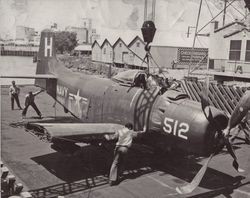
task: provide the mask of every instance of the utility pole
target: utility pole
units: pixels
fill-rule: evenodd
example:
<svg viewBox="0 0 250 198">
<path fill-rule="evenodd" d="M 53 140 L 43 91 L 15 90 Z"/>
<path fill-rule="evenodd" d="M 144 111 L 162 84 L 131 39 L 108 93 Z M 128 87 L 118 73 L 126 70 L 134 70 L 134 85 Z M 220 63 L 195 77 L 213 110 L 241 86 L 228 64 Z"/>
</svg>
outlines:
<svg viewBox="0 0 250 198">
<path fill-rule="evenodd" d="M 196 40 L 198 27 L 199 23 L 200 16 L 202 3 L 203 0 L 200 0 L 200 2 L 198 14 L 195 28 L 195 32 L 193 42 L 191 56 L 188 69 L 188 77 L 189 77 L 191 66 L 193 58 L 193 54 Z"/>
<path fill-rule="evenodd" d="M 223 15 L 223 28 L 225 24 L 225 22 L 226 11 L 227 5 L 227 0 L 224 0 L 224 4 Z"/>
<path fill-rule="evenodd" d="M 187 38 L 189 38 L 190 33 L 191 35 L 190 29 L 192 28 L 196 28 L 193 26 L 188 26 L 188 30 L 186 34 L 187 34 Z"/>
</svg>

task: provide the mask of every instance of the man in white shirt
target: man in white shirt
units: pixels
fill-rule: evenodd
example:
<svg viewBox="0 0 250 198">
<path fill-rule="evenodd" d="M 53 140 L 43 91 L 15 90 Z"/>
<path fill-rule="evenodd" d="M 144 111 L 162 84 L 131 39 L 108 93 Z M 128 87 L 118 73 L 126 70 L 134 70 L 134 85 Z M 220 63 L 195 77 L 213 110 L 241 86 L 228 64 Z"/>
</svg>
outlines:
<svg viewBox="0 0 250 198">
<path fill-rule="evenodd" d="M 16 86 L 15 81 L 12 81 L 12 85 L 10 86 L 9 91 L 11 99 L 11 109 L 14 110 L 14 100 L 16 101 L 17 105 L 21 111 L 22 107 L 20 105 L 19 98 L 20 88 Z"/>
<path fill-rule="evenodd" d="M 136 131 L 138 132 L 133 131 L 133 126 L 131 123 L 127 123 L 124 128 L 123 128 L 119 130 L 113 135 L 105 135 L 105 138 L 108 140 L 118 139 L 114 153 L 114 157 L 112 165 L 110 171 L 109 179 L 110 181 L 110 185 L 114 185 L 118 184 L 119 174 L 121 170 L 120 171 L 122 163 L 123 165 L 123 161 L 125 154 L 127 154 L 129 148 L 131 147 L 134 136 L 135 138 L 138 134 L 145 133 L 146 131 L 146 127 L 143 128 L 143 131 Z"/>
</svg>

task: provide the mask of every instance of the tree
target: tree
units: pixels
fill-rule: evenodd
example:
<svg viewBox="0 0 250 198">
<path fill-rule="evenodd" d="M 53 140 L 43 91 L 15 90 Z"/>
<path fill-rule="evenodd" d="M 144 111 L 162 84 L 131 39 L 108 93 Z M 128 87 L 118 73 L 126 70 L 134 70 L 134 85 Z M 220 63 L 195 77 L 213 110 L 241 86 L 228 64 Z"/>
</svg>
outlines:
<svg viewBox="0 0 250 198">
<path fill-rule="evenodd" d="M 60 32 L 56 32 L 55 35 L 55 46 L 57 51 L 58 51 L 62 54 L 64 52 L 71 52 L 76 46 L 77 45 L 76 34 L 75 32 L 62 31 Z"/>
</svg>

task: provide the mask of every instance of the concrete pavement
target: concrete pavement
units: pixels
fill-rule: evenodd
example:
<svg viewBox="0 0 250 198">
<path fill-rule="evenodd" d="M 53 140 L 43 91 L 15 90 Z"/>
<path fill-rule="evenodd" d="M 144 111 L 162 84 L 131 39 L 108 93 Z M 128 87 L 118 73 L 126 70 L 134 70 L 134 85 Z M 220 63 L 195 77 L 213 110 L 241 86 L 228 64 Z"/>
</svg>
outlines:
<svg viewBox="0 0 250 198">
<path fill-rule="evenodd" d="M 111 148 L 104 149 L 99 147 L 85 146 L 77 157 L 68 157 L 51 149 L 49 143 L 41 141 L 35 136 L 24 129 L 23 124 L 28 121 L 47 122 L 77 122 L 73 118 L 63 112 L 63 108 L 57 104 L 55 109 L 52 107 L 54 101 L 45 92 L 36 97 L 36 103 L 44 116 L 43 120 L 36 119 L 36 112 L 31 108 L 29 108 L 26 121 L 21 119 L 21 110 L 15 110 L 11 111 L 10 105 L 10 101 L 7 88 L 2 88 L 1 93 L 1 156 L 4 163 L 18 178 L 33 195 L 35 197 L 55 197 L 59 195 L 76 198 L 79 197 L 123 197 L 127 198 L 138 197 L 204 197 L 250 197 L 250 146 L 245 144 L 239 139 L 236 151 L 241 167 L 246 170 L 243 174 L 237 173 L 232 166 L 232 158 L 226 153 L 220 154 L 213 159 L 200 185 L 193 193 L 184 196 L 176 194 L 175 187 L 190 182 L 201 166 L 204 160 L 194 159 L 189 159 L 175 151 L 167 155 L 156 155 L 148 148 L 136 145 L 127 156 L 124 174 L 124 180 L 117 186 L 108 186 L 108 174 L 110 166 L 112 162 L 113 152 Z M 34 91 L 39 89 L 32 86 L 21 87 L 20 101 L 24 105 L 24 96 L 30 90 Z"/>
</svg>

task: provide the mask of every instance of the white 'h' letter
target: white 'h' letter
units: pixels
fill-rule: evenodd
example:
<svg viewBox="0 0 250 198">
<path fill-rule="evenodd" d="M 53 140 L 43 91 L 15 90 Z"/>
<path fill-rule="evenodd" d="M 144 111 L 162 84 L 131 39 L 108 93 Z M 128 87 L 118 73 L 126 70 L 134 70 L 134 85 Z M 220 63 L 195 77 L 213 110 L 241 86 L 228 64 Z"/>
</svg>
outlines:
<svg viewBox="0 0 250 198">
<path fill-rule="evenodd" d="M 48 55 L 48 48 L 49 50 L 49 56 L 53 56 L 52 55 L 52 37 L 50 37 L 50 45 L 48 45 L 48 41 L 46 36 L 45 39 L 45 49 L 44 47 L 45 57 L 47 57 Z"/>
</svg>

